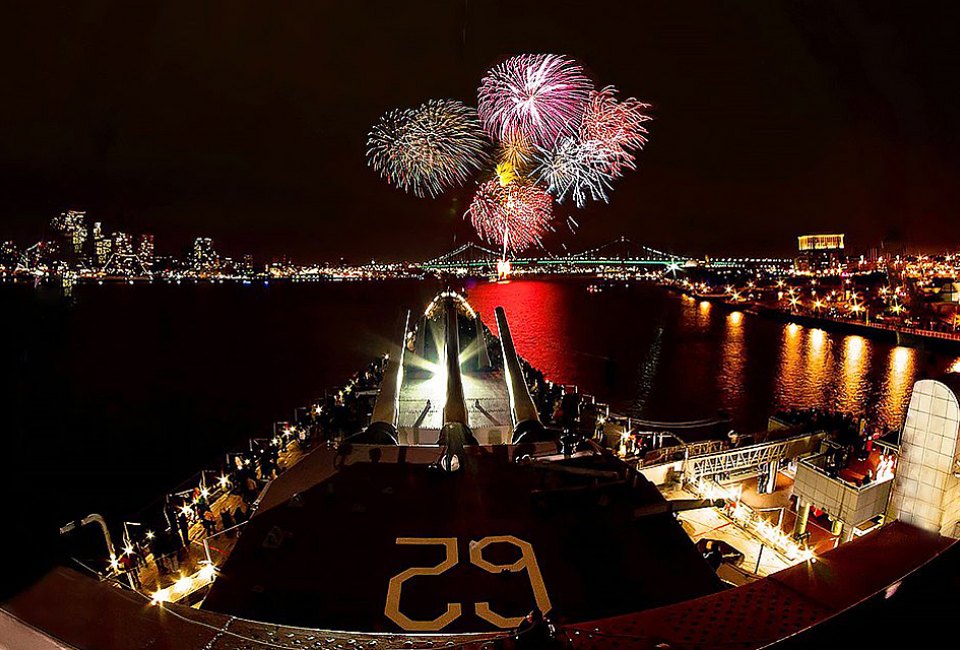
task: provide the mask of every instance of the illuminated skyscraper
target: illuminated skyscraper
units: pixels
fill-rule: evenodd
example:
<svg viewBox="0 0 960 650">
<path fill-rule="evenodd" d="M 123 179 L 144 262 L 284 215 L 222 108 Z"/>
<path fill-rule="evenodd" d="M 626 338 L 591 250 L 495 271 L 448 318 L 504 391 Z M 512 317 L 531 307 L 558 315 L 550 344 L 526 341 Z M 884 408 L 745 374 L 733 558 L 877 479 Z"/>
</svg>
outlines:
<svg viewBox="0 0 960 650">
<path fill-rule="evenodd" d="M 104 272 L 110 275 L 133 277 L 149 275 L 150 271 L 148 266 L 140 258 L 134 247 L 134 238 L 126 233 L 119 232 L 114 234 L 113 241 L 113 250 L 103 268 Z"/>
<path fill-rule="evenodd" d="M 198 274 L 205 275 L 217 272 L 219 268 L 219 257 L 214 248 L 212 239 L 208 237 L 199 237 L 195 239 L 190 262 L 190 267 L 192 271 Z"/>
<path fill-rule="evenodd" d="M 10 241 L 5 241 L 0 246 L 0 268 L 8 270 L 13 270 L 17 265 L 20 256 L 20 252 L 14 242 Z"/>
<path fill-rule="evenodd" d="M 101 237 L 95 240 L 95 252 L 97 265 L 103 267 L 108 261 L 112 252 L 112 239 Z"/>
<path fill-rule="evenodd" d="M 154 236 L 151 234 L 142 234 L 139 239 L 137 254 L 144 268 L 148 270 L 152 267 L 154 259 Z"/>
<path fill-rule="evenodd" d="M 133 239 L 131 235 L 122 232 L 114 233 L 113 241 L 114 245 L 114 253 L 117 255 L 134 255 Z"/>
<path fill-rule="evenodd" d="M 252 276 L 254 272 L 254 267 L 253 256 L 249 254 L 245 254 L 242 258 L 239 269 L 241 275 L 248 277 Z"/>
<path fill-rule="evenodd" d="M 82 252 L 83 246 L 86 240 L 88 231 L 84 222 L 86 213 L 82 211 L 69 210 L 53 218 L 51 222 L 53 229 L 68 239 L 70 243 L 69 248 L 73 254 L 78 255 Z"/>
</svg>

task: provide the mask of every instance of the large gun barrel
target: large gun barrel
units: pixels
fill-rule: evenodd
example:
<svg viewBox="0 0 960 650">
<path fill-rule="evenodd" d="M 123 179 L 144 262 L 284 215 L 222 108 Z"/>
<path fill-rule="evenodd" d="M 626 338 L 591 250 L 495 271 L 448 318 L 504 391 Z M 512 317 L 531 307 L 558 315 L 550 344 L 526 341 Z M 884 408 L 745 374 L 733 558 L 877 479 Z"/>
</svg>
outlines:
<svg viewBox="0 0 960 650">
<path fill-rule="evenodd" d="M 443 411 L 443 424 L 456 423 L 467 425 L 467 411 L 464 394 L 460 365 L 459 331 L 456 305 L 452 299 L 446 298 L 444 307 L 445 309 L 446 323 L 444 360 L 446 372 L 446 399 Z"/>
<path fill-rule="evenodd" d="M 371 422 L 383 422 L 395 427 L 398 421 L 399 407 L 399 392 L 402 381 L 403 364 L 406 347 L 406 336 L 410 319 L 410 312 L 408 311 L 403 331 L 403 335 L 399 346 L 391 351 L 385 367 L 378 395 L 371 418 Z"/>
<path fill-rule="evenodd" d="M 492 366 L 483 325 L 480 314 L 476 312 L 474 320 L 476 332 L 476 338 L 475 343 L 477 346 L 477 368 L 481 370 L 489 370 Z"/>
<path fill-rule="evenodd" d="M 400 345 L 391 351 L 384 369 L 380 387 L 369 425 L 364 432 L 358 435 L 354 441 L 372 444 L 398 444 L 399 392 L 401 387 L 407 336 L 410 320 L 410 313 L 408 310 Z"/>
<path fill-rule="evenodd" d="M 443 410 L 443 424 L 438 442 L 445 449 L 440 464 L 446 471 L 456 471 L 465 457 L 464 446 L 478 444 L 469 427 L 460 364 L 459 328 L 456 305 L 452 298 L 447 298 L 445 303 L 446 329 L 445 337 L 444 360 L 446 372 L 446 399 Z"/>
<path fill-rule="evenodd" d="M 544 431 L 537 409 L 528 390 L 503 307 L 497 307 L 495 311 L 499 335 L 502 347 L 504 368 L 508 390 L 510 398 L 512 423 L 514 427 L 513 442 L 516 443 L 529 434 L 536 436 Z"/>
</svg>

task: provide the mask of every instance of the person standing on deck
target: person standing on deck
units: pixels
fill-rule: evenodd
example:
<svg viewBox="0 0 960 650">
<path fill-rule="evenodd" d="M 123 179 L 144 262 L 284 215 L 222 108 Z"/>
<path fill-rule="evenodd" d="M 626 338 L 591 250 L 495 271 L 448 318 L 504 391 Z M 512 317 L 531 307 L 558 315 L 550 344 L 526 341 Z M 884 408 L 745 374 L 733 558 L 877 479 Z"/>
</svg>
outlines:
<svg viewBox="0 0 960 650">
<path fill-rule="evenodd" d="M 182 510 L 177 516 L 177 526 L 181 541 L 184 547 L 188 547 L 190 543 L 189 530 L 189 525 L 185 514 Z"/>
</svg>

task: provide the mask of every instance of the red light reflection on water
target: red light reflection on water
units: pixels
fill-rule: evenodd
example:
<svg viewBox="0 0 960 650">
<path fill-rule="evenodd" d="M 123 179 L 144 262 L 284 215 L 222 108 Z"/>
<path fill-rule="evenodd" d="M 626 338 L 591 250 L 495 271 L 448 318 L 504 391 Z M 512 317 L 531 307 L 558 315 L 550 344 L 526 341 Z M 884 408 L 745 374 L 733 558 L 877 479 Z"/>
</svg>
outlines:
<svg viewBox="0 0 960 650">
<path fill-rule="evenodd" d="M 924 376 L 937 376 L 954 360 L 867 339 L 777 322 L 669 294 L 652 286 L 608 287 L 601 292 L 587 292 L 587 282 L 523 279 L 499 283 L 478 282 L 468 287 L 468 299 L 495 333 L 494 308 L 504 306 L 519 353 L 553 381 L 575 385 L 626 412 L 651 419 L 686 420 L 712 416 L 721 408 L 746 428 L 765 428 L 767 417 L 778 409 L 815 407 L 861 413 L 888 426 L 899 426 L 915 380 Z"/>
<path fill-rule="evenodd" d="M 491 330 L 496 334 L 495 307 L 500 306 L 504 307 L 518 353 L 537 368 L 541 369 L 548 378 L 561 383 L 576 383 L 577 379 L 572 340 L 569 333 L 571 321 L 570 289 L 559 283 L 534 280 L 524 280 L 515 282 L 479 282 L 468 289 L 468 297 L 471 304 Z"/>
</svg>

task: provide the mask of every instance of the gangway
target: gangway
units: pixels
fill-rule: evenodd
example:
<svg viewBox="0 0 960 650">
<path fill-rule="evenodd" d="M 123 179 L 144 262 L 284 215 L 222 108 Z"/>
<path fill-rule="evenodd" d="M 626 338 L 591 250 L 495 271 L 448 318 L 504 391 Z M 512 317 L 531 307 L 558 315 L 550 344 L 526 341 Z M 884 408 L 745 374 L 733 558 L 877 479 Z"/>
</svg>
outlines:
<svg viewBox="0 0 960 650">
<path fill-rule="evenodd" d="M 821 442 L 827 435 L 823 430 L 795 435 L 787 438 L 745 446 L 724 451 L 696 456 L 688 456 L 684 462 L 684 479 L 690 483 L 696 483 L 701 479 L 718 475 L 742 473 L 756 469 L 765 464 L 778 462 L 781 458 L 794 458 L 818 451 Z"/>
</svg>

